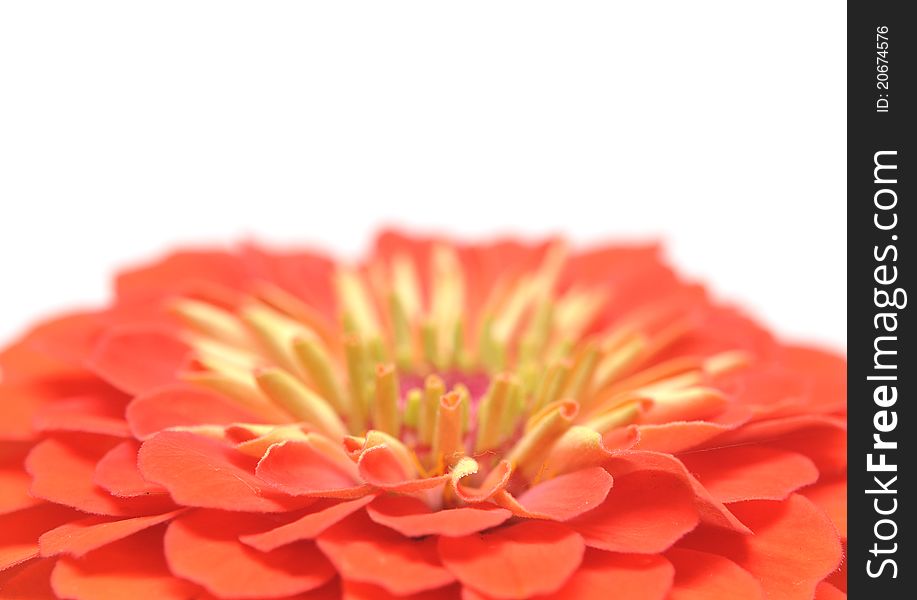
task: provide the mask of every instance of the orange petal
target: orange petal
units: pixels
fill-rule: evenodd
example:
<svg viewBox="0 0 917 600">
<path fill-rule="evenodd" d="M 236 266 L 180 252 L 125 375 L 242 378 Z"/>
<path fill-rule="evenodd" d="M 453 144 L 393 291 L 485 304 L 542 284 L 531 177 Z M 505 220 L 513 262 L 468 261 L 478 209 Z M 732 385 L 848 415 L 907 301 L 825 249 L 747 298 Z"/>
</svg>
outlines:
<svg viewBox="0 0 917 600">
<path fill-rule="evenodd" d="M 419 478 L 407 473 L 393 451 L 384 444 L 365 449 L 361 454 L 357 464 L 360 477 L 368 483 L 379 488 L 393 492 L 408 493 L 426 490 L 442 485 L 450 479 L 450 475 L 444 475 L 437 477 Z"/>
<path fill-rule="evenodd" d="M 847 594 L 825 581 L 824 581 L 817 584 L 815 596 L 813 600 L 844 600 L 847 598 Z"/>
<path fill-rule="evenodd" d="M 79 557 L 91 551 L 153 526 L 170 520 L 183 511 L 179 510 L 156 515 L 115 520 L 105 517 L 91 517 L 67 523 L 45 533 L 38 539 L 41 556 L 52 556 L 64 553 Z"/>
<path fill-rule="evenodd" d="M 477 488 L 469 487 L 463 484 L 462 480 L 478 473 L 479 465 L 475 460 L 469 457 L 464 457 L 455 465 L 450 473 L 451 488 L 458 498 L 467 503 L 478 503 L 488 501 L 506 488 L 513 473 L 513 467 L 508 461 L 502 460 L 487 474 L 482 485 Z"/>
<path fill-rule="evenodd" d="M 48 402 L 47 393 L 43 393 L 34 385 L 19 383 L 9 383 L 5 382 L 6 372 L 4 371 L 4 381 L 0 381 L 0 440 L 18 441 L 35 439 L 37 436 L 33 426 L 34 415 Z"/>
<path fill-rule="evenodd" d="M 368 504 L 375 498 L 372 494 L 350 501 L 336 502 L 322 509 L 311 512 L 294 521 L 264 532 L 240 536 L 241 541 L 263 552 L 269 551 L 299 540 L 315 538 L 330 527 Z"/>
<path fill-rule="evenodd" d="M 440 564 L 436 552 L 436 540 L 431 537 L 416 540 L 404 537 L 388 528 L 373 523 L 364 512 L 357 512 L 321 534 L 317 541 L 319 547 L 332 562 L 343 579 L 375 584 L 396 595 L 406 595 L 446 586 L 454 581 L 455 577 Z"/>
<path fill-rule="evenodd" d="M 159 386 L 174 382 L 178 372 L 185 362 L 189 352 L 189 347 L 166 328 L 152 326 L 120 326 L 109 331 L 98 342 L 88 362 L 89 367 L 102 378 L 123 391 L 133 394 L 138 394 Z"/>
<path fill-rule="evenodd" d="M 838 569 L 826 578 L 825 581 L 840 590 L 846 593 L 848 584 L 848 569 L 849 561 L 847 558 L 849 555 L 846 541 L 842 541 L 842 545 L 844 557 Z"/>
<path fill-rule="evenodd" d="M 3 593 L 4 600 L 56 600 L 57 598 L 50 585 L 50 576 L 56 560 L 50 559 L 42 559 L 29 561 L 0 573 L 0 589 Z"/>
<path fill-rule="evenodd" d="M 335 311 L 336 297 L 332 283 L 336 265 L 333 261 L 324 255 L 308 251 L 296 251 L 280 254 L 263 250 L 249 243 L 243 245 L 240 252 L 248 270 L 256 274 L 259 279 L 275 283 L 280 288 L 288 292 L 294 297 L 301 299 L 303 304 L 313 308 L 318 315 L 331 319 L 338 315 Z M 255 284 L 262 288 L 263 283 L 259 281 Z"/>
<path fill-rule="evenodd" d="M 767 597 L 789 600 L 812 599 L 817 584 L 837 568 L 842 558 L 842 549 L 836 530 L 827 517 L 811 502 L 797 493 L 782 501 L 750 501 L 732 505 L 731 509 L 755 534 L 745 536 L 711 528 L 699 530 L 684 541 L 683 546 L 726 556 L 751 573 L 761 584 Z"/>
<path fill-rule="evenodd" d="M 82 366 L 86 358 L 91 352 L 96 341 L 109 320 L 111 312 L 79 312 L 64 315 L 41 323 L 28 333 L 28 342 L 31 348 L 66 363 L 77 366 Z"/>
<path fill-rule="evenodd" d="M 847 480 L 846 475 L 839 475 L 819 481 L 799 492 L 824 510 L 834 524 L 843 539 L 847 538 Z"/>
<path fill-rule="evenodd" d="M 428 535 L 441 535 L 454 537 L 463 536 L 499 525 L 512 516 L 509 511 L 501 508 L 465 507 L 433 511 L 422 501 L 414 497 L 386 495 L 378 497 L 367 509 L 367 514 L 375 522 L 395 530 L 406 536 L 417 537 Z"/>
<path fill-rule="evenodd" d="M 842 474 L 846 473 L 847 465 L 847 436 L 846 421 L 835 421 L 775 440 L 773 445 L 783 449 L 804 454 L 814 462 L 822 476 Z"/>
<path fill-rule="evenodd" d="M 25 378 L 17 381 L 16 373 L 3 370 L 3 379 L 0 383 L 0 440 L 32 440 L 38 436 L 33 424 L 36 416 L 46 407 L 65 398 L 98 394 L 110 399 L 119 406 L 123 406 L 124 398 L 121 394 L 99 379 L 84 372 L 52 372 L 32 381 Z"/>
<path fill-rule="evenodd" d="M 342 596 L 341 582 L 337 577 L 323 586 L 307 592 L 298 594 L 283 600 L 341 600 Z"/>
<path fill-rule="evenodd" d="M 718 501 L 694 478 L 681 461 L 669 454 L 643 451 L 621 451 L 606 462 L 605 467 L 615 477 L 643 471 L 660 471 L 678 478 L 693 490 L 695 507 L 699 513 L 701 522 L 744 534 L 751 534 L 750 530 L 737 519 L 722 503 Z"/>
<path fill-rule="evenodd" d="M 393 595 L 381 587 L 368 583 L 353 581 L 344 581 L 342 600 L 460 600 L 462 596 L 460 586 L 454 585 L 448 587 L 429 590 L 408 595 Z"/>
<path fill-rule="evenodd" d="M 78 518 L 78 513 L 68 508 L 57 505 L 46 503 L 0 516 L 0 570 L 1 571 L 38 556 L 38 539 L 41 534 L 56 527 L 62 523 Z"/>
<path fill-rule="evenodd" d="M 577 471 L 559 476 L 534 486 L 518 497 L 518 503 L 528 514 L 518 515 L 538 518 L 545 518 L 560 521 L 567 521 L 599 506 L 604 502 L 613 484 L 613 478 L 601 466 Z"/>
<path fill-rule="evenodd" d="M 560 474 L 601 465 L 612 455 L 608 442 L 617 443 L 622 443 L 626 446 L 632 445 L 636 440 L 633 427 L 614 429 L 604 436 L 590 427 L 575 425 L 567 430 L 558 440 L 554 442 L 544 461 L 544 472 L 552 474 Z"/>
<path fill-rule="evenodd" d="M 256 460 L 238 452 L 223 442 L 188 432 L 174 431 L 164 431 L 153 436 L 141 445 L 138 457 L 139 468 L 144 478 L 164 486 L 178 504 L 229 510 L 264 512 L 283 512 L 299 506 L 295 500 L 273 492 L 254 475 Z"/>
<path fill-rule="evenodd" d="M 718 555 L 699 551 L 680 548 L 672 548 L 665 555 L 675 568 L 675 578 L 669 600 L 706 600 L 712 598 L 728 598 L 732 600 L 763 600 L 763 590 L 757 580 L 747 571 L 728 559 Z"/>
<path fill-rule="evenodd" d="M 93 479 L 96 484 L 115 496 L 122 497 L 148 496 L 152 494 L 164 494 L 168 491 L 163 487 L 145 480 L 141 474 L 137 465 L 139 444 L 133 440 L 123 442 L 113 448 L 100 459 L 96 466 Z"/>
<path fill-rule="evenodd" d="M 712 375 L 712 379 L 718 387 L 728 391 L 734 403 L 749 409 L 756 418 L 760 415 L 790 415 L 808 411 L 806 404 L 808 398 L 809 386 L 803 377 L 782 365 L 762 360 L 740 369 Z"/>
<path fill-rule="evenodd" d="M 209 510 L 198 510 L 177 518 L 169 525 L 164 540 L 164 551 L 171 571 L 177 575 L 200 584 L 217 596 L 239 598 L 278 598 L 318 588 L 335 577 L 334 569 L 311 542 L 301 541 L 263 554 L 237 541 L 240 535 L 253 533 L 269 523 L 263 517 Z"/>
<path fill-rule="evenodd" d="M 4 373 L 4 382 L 21 382 L 66 373 L 74 373 L 80 370 L 79 366 L 75 367 L 65 361 L 58 360 L 35 348 L 32 339 L 33 334 L 42 327 L 40 323 L 35 329 L 22 335 L 18 340 L 0 350 L 0 366 Z"/>
<path fill-rule="evenodd" d="M 154 299 L 184 291 L 203 282 L 234 288 L 242 288 L 249 276 L 245 262 L 238 255 L 222 251 L 185 250 L 174 252 L 153 263 L 120 273 L 115 282 L 116 293 L 120 299 L 129 299 L 133 301 Z"/>
<path fill-rule="evenodd" d="M 817 480 L 820 473 L 813 462 L 803 455 L 778 449 L 759 446 L 737 446 L 683 454 L 678 457 L 687 468 L 716 499 L 725 503 L 747 500 L 778 500 L 786 498 L 792 492 Z"/>
<path fill-rule="evenodd" d="M 360 477 L 365 481 L 381 487 L 393 483 L 397 484 L 407 481 L 411 476 L 404 464 L 399 459 L 393 450 L 384 444 L 367 448 L 361 452 L 357 464 Z"/>
<path fill-rule="evenodd" d="M 785 364 L 805 376 L 808 384 L 807 395 L 808 404 L 812 407 L 830 411 L 843 409 L 846 405 L 847 393 L 847 361 L 843 356 L 813 348 L 797 346 L 785 346 L 781 357 Z"/>
<path fill-rule="evenodd" d="M 658 555 L 634 555 L 611 553 L 588 549 L 580 567 L 562 588 L 553 594 L 541 597 L 541 600 L 562 600 L 574 598 L 584 600 L 606 600 L 610 598 L 619 598 L 629 600 L 659 600 L 668 599 L 667 595 L 672 586 L 674 568 L 666 559 Z"/>
<path fill-rule="evenodd" d="M 463 584 L 494 598 L 526 598 L 533 595 L 553 593 L 560 589 L 580 566 L 585 549 L 583 539 L 574 531 L 563 525 L 545 521 L 525 521 L 514 525 L 498 528 L 492 531 L 458 538 L 439 537 L 439 553 L 445 565 Z"/>
<path fill-rule="evenodd" d="M 641 425 L 637 426 L 639 438 L 633 449 L 661 452 L 676 453 L 698 447 L 724 433 L 730 431 L 733 427 L 702 421 L 691 421 L 652 425 Z"/>
<path fill-rule="evenodd" d="M 8 513 L 39 504 L 41 500 L 33 497 L 29 492 L 31 479 L 24 469 L 24 459 L 27 453 L 27 447 L 23 444 L 8 442 L 0 443 L 0 515 Z"/>
<path fill-rule="evenodd" d="M 726 447 L 753 442 L 769 445 L 804 454 L 812 460 L 823 475 L 843 472 L 846 467 L 847 447 L 846 422 L 833 417 L 816 415 L 801 415 L 748 424 L 715 440 L 711 445 Z"/>
<path fill-rule="evenodd" d="M 264 419 L 234 402 L 216 393 L 205 389 L 183 384 L 175 384 L 154 389 L 135 398 L 127 407 L 126 418 L 134 435 L 141 439 L 148 438 L 157 432 L 171 427 L 205 425 L 226 425 L 239 422 L 250 423 L 264 423 Z"/>
<path fill-rule="evenodd" d="M 32 478 L 31 493 L 35 496 L 60 504 L 73 507 L 88 513 L 100 515 L 125 516 L 163 512 L 175 507 L 170 498 L 162 496 L 155 496 L 131 498 L 116 498 L 95 484 L 93 480 L 96 464 L 112 446 L 112 441 L 82 434 L 73 434 L 69 437 L 48 439 L 35 446 L 27 457 L 26 467 Z"/>
<path fill-rule="evenodd" d="M 348 467 L 341 463 L 334 462 L 306 442 L 289 441 L 272 446 L 258 464 L 257 475 L 261 481 L 286 493 L 296 496 L 310 496 L 348 498 L 355 498 L 363 496 L 373 491 L 370 485 L 361 484 L 356 476 L 356 466 Z"/>
<path fill-rule="evenodd" d="M 38 431 L 72 431 L 94 433 L 118 437 L 130 437 L 130 431 L 123 417 L 124 407 L 122 402 L 102 396 L 88 395 L 79 397 L 57 400 L 39 408 L 33 418 L 33 427 Z"/>
<path fill-rule="evenodd" d="M 670 474 L 656 471 L 645 471 L 617 477 L 612 491 L 601 506 L 569 522 L 570 526 L 581 533 L 589 546 L 609 551 L 632 553 L 655 553 L 664 551 L 681 537 L 695 528 L 699 521 L 691 489 L 682 481 Z"/>
<path fill-rule="evenodd" d="M 162 555 L 163 527 L 154 527 L 101 548 L 80 559 L 66 557 L 58 560 L 51 577 L 51 584 L 58 597 L 79 600 L 123 600 L 127 598 L 152 598 L 167 600 L 185 600 L 202 596 L 202 590 L 190 582 L 174 577 L 169 570 Z"/>
</svg>

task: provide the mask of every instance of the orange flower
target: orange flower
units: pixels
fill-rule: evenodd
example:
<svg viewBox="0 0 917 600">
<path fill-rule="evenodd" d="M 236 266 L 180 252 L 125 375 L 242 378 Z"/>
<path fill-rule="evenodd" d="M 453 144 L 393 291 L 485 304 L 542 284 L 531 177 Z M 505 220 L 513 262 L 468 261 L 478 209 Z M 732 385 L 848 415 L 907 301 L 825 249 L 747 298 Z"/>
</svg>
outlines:
<svg viewBox="0 0 917 600">
<path fill-rule="evenodd" d="M 277 253 L 259 249 L 181 252 L 118 277 L 115 304 L 103 311 L 74 314 L 42 324 L 0 355 L 0 595 L 5 598 L 443 598 L 824 599 L 844 597 L 846 366 L 843 357 L 782 343 L 739 313 L 712 303 L 701 287 L 683 282 L 660 261 L 655 247 L 610 247 L 575 253 L 559 242 L 468 245 L 385 233 L 366 263 L 351 268 L 309 252 Z"/>
</svg>

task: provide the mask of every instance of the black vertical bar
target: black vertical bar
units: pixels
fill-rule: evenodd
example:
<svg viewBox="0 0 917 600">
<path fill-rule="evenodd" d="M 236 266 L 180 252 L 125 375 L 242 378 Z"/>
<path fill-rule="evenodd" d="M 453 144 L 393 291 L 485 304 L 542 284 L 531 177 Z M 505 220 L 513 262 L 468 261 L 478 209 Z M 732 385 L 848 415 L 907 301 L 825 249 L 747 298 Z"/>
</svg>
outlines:
<svg viewBox="0 0 917 600">
<path fill-rule="evenodd" d="M 913 52 L 917 23 L 904 15 L 909 3 L 860 1 L 848 4 L 848 394 L 849 417 L 848 560 L 848 590 L 850 598 L 917 598 L 917 566 L 913 558 L 917 539 L 910 526 L 913 496 L 904 490 L 914 488 L 917 412 L 910 406 L 917 401 L 917 365 L 914 361 L 911 312 L 905 296 L 914 289 L 913 235 L 917 235 L 917 223 L 910 207 L 913 197 L 914 132 L 911 124 L 916 106 L 911 79 L 917 74 Z"/>
</svg>

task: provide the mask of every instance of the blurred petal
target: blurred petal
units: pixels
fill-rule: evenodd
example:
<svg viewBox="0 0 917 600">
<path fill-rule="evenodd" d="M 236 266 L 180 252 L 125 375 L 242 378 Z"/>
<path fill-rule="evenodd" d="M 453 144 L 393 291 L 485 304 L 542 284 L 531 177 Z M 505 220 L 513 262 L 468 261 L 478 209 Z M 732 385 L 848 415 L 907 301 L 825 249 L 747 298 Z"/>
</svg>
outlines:
<svg viewBox="0 0 917 600">
<path fill-rule="evenodd" d="M 124 406 L 120 399 L 107 398 L 103 396 L 88 395 L 60 400 L 45 405 L 37 409 L 33 417 L 33 427 L 38 431 L 72 431 L 94 433 L 118 437 L 130 437 L 130 432 L 123 416 Z"/>
<path fill-rule="evenodd" d="M 561 589 L 554 593 L 540 598 L 544 600 L 564 600 L 570 598 L 586 600 L 606 600 L 610 598 L 619 598 L 629 600 L 661 600 L 669 598 L 668 594 L 672 586 L 674 568 L 666 559 L 657 555 L 634 555 L 611 553 L 590 549 L 586 552 L 581 566 Z"/>
<path fill-rule="evenodd" d="M 43 322 L 29 332 L 27 340 L 30 347 L 57 360 L 81 367 L 91 352 L 108 319 L 108 315 L 104 312 L 77 312 L 57 317 Z"/>
<path fill-rule="evenodd" d="M 372 584 L 354 581 L 344 581 L 342 600 L 461 600 L 461 588 L 457 585 L 451 585 L 447 587 L 424 591 L 408 595 L 393 595 L 383 588 Z"/>
<path fill-rule="evenodd" d="M 162 554 L 163 527 L 155 527 L 103 547 L 79 559 L 67 557 L 59 559 L 51 577 L 51 584 L 56 594 L 60 597 L 78 600 L 123 600 L 127 598 L 152 598 L 167 600 L 185 600 L 202 596 L 202 591 L 196 585 L 173 576 L 166 564 Z"/>
<path fill-rule="evenodd" d="M 842 410 L 846 407 L 847 393 L 847 362 L 843 356 L 816 348 L 797 346 L 787 346 L 782 349 L 781 359 L 787 367 L 799 373 L 806 381 L 806 402 L 809 407 L 826 411 Z"/>
<path fill-rule="evenodd" d="M 672 548 L 665 555 L 675 568 L 675 581 L 668 600 L 705 600 L 711 598 L 728 598 L 732 600 L 764 600 L 762 587 L 751 574 L 730 560 L 715 554 L 679 548 Z"/>
<path fill-rule="evenodd" d="M 9 442 L 1 442 L 0 447 L 0 515 L 8 513 L 39 504 L 41 500 L 30 495 L 29 490 L 31 481 L 30 476 L 24 471 L 24 460 L 27 454 L 28 448 L 25 444 Z"/>
<path fill-rule="evenodd" d="M 0 440 L 34 440 L 38 433 L 34 426 L 35 419 L 43 410 L 52 408 L 54 404 L 70 398 L 82 396 L 102 396 L 123 407 L 124 396 L 106 384 L 84 372 L 65 371 L 59 373 L 55 371 L 38 379 L 32 380 L 27 377 L 17 380 L 17 372 L 8 373 L 4 368 L 0 389 Z"/>
<path fill-rule="evenodd" d="M 499 525 L 512 516 L 509 511 L 501 508 L 465 507 L 433 511 L 422 501 L 415 497 L 386 495 L 378 497 L 367 509 L 368 516 L 375 522 L 395 530 L 408 537 L 418 537 L 428 535 L 438 535 L 456 537 L 470 534 Z"/>
<path fill-rule="evenodd" d="M 77 517 L 78 513 L 68 508 L 52 504 L 43 504 L 0 516 L 0 572 L 11 567 L 38 556 L 39 547 L 38 540 L 41 534 Z"/>
<path fill-rule="evenodd" d="M 186 290 L 202 282 L 208 282 L 212 285 L 219 284 L 233 288 L 243 287 L 248 277 L 248 272 L 244 263 L 237 255 L 221 251 L 187 250 L 174 252 L 153 263 L 121 273 L 116 280 L 116 291 L 119 297 L 136 302 L 140 300 L 154 299 Z"/>
<path fill-rule="evenodd" d="M 188 346 L 167 329 L 154 326 L 129 326 L 125 325 L 114 328 L 106 333 L 98 342 L 88 363 L 94 372 L 113 385 L 126 392 L 133 394 L 138 394 L 159 386 L 174 382 L 178 372 L 185 362 L 189 352 Z"/>
<path fill-rule="evenodd" d="M 435 538 L 409 539 L 381 525 L 374 524 L 364 512 L 357 512 L 321 534 L 317 541 L 319 547 L 335 566 L 342 578 L 377 585 L 396 595 L 406 595 L 446 586 L 454 581 L 455 577 L 440 564 L 436 551 L 436 542 Z"/>
<path fill-rule="evenodd" d="M 179 510 L 164 514 L 115 520 L 105 517 L 90 517 L 67 523 L 45 533 L 38 539 L 41 556 L 53 556 L 59 554 L 68 554 L 79 557 L 91 551 L 134 534 L 145 529 L 170 520 L 183 511 Z"/>
<path fill-rule="evenodd" d="M 2 591 L 4 600 L 56 600 L 57 598 L 50 585 L 50 576 L 55 564 L 54 559 L 35 559 L 4 571 L 0 572 L 0 591 Z"/>
<path fill-rule="evenodd" d="M 5 378 L 0 381 L 0 440 L 31 440 L 37 437 L 32 425 L 36 413 L 48 402 L 47 393 L 43 393 L 33 385 L 8 383 Z"/>
<path fill-rule="evenodd" d="M 199 583 L 217 596 L 229 598 L 280 598 L 318 588 L 334 577 L 334 570 L 312 542 L 302 541 L 268 552 L 259 552 L 239 542 L 239 536 L 261 530 L 269 523 L 263 517 L 210 510 L 198 510 L 179 517 L 168 526 L 164 541 L 164 550 L 170 569 L 178 576 Z"/>
<path fill-rule="evenodd" d="M 580 565 L 585 548 L 582 538 L 566 526 L 546 521 L 527 521 L 470 536 L 452 538 L 443 536 L 439 540 L 439 553 L 445 565 L 463 584 L 494 598 L 526 598 L 533 595 L 553 593 L 563 586 Z"/>
</svg>

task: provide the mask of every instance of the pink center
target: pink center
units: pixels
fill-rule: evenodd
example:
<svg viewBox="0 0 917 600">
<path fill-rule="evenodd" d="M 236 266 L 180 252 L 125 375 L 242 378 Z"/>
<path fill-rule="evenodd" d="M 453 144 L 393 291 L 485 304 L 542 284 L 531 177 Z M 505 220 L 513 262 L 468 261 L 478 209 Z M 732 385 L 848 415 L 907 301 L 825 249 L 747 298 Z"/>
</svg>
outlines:
<svg viewBox="0 0 917 600">
<path fill-rule="evenodd" d="M 491 375 L 482 372 L 470 373 L 455 371 L 436 373 L 443 381 L 446 389 L 453 389 L 456 384 L 463 384 L 468 390 L 471 403 L 472 413 L 476 409 L 478 404 L 487 391 L 491 381 Z M 413 388 L 423 389 L 426 376 L 415 374 L 404 374 L 399 377 L 401 398 L 403 403 L 409 390 Z"/>
</svg>

